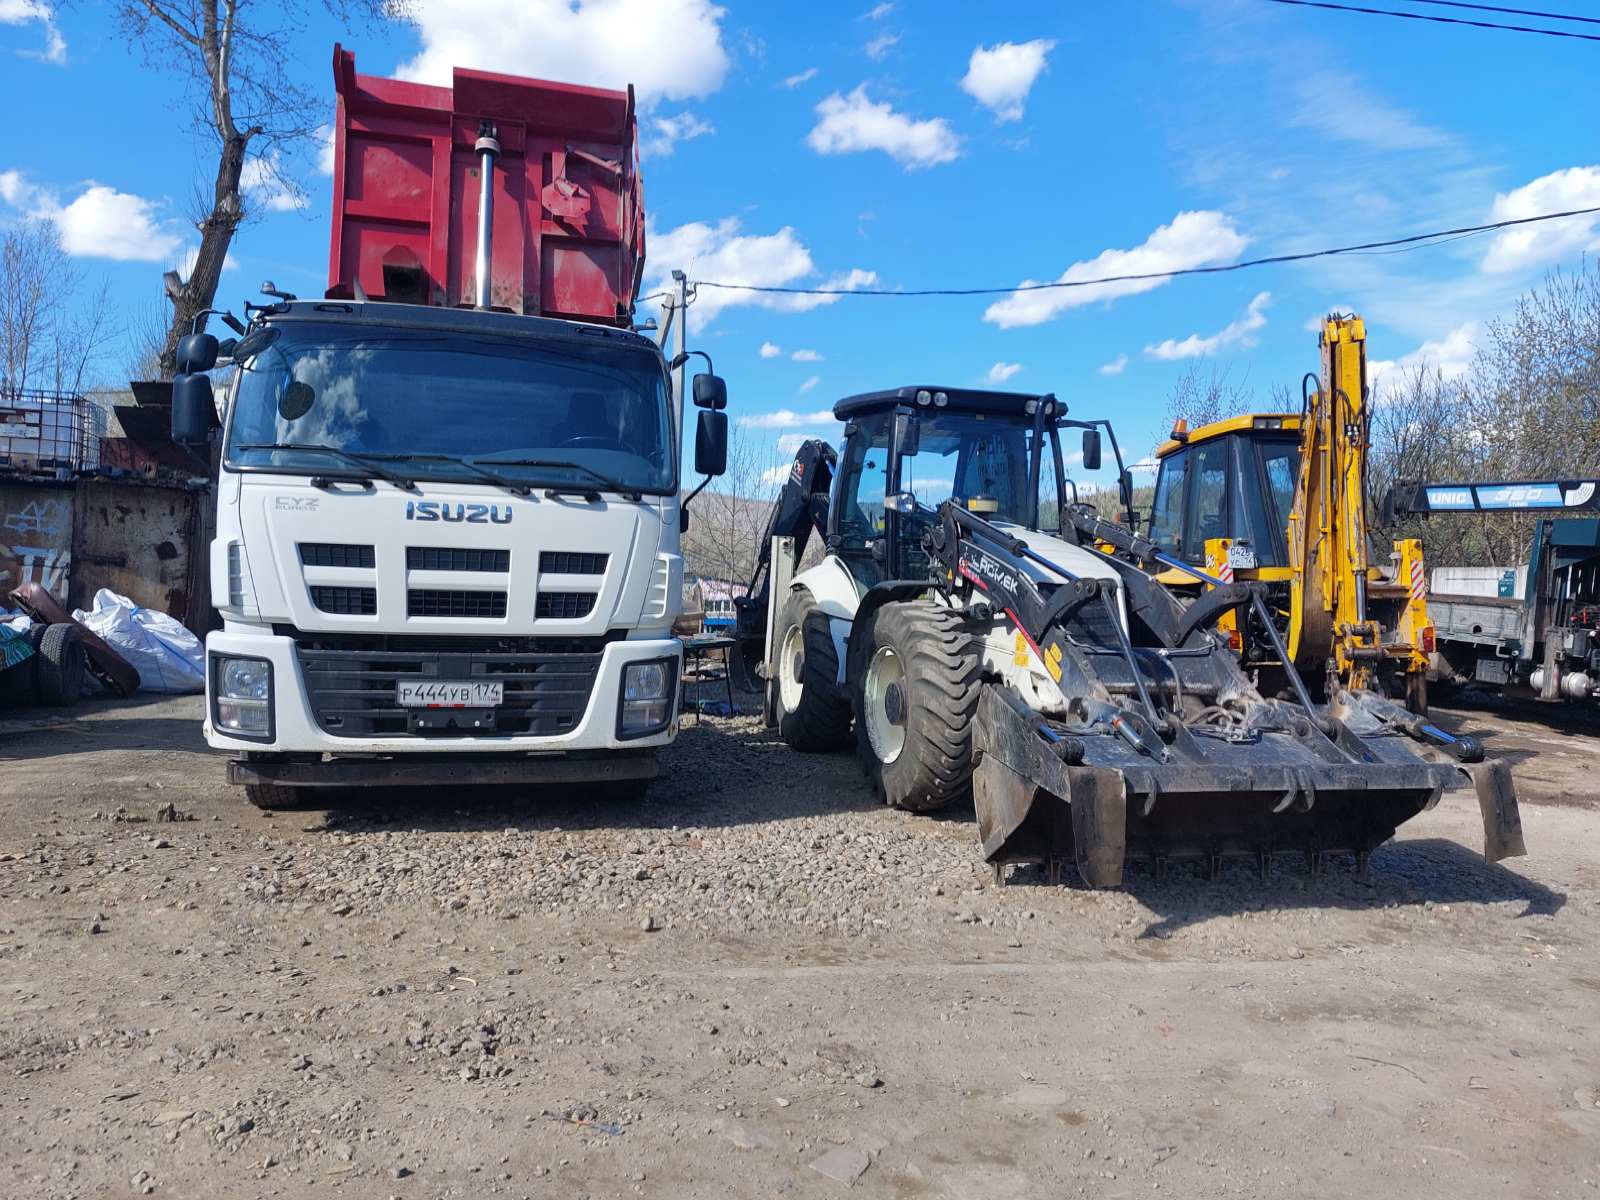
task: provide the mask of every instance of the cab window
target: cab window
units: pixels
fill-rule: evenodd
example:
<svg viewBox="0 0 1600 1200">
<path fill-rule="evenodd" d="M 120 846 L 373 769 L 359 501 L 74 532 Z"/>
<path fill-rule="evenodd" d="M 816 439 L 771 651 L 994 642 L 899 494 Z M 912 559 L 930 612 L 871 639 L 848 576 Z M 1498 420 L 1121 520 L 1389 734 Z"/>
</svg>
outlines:
<svg viewBox="0 0 1600 1200">
<path fill-rule="evenodd" d="M 1181 554 L 1183 550 L 1182 519 L 1185 485 L 1190 451 L 1186 449 L 1170 455 L 1162 462 L 1152 512 L 1151 538 L 1159 546 Z"/>
<path fill-rule="evenodd" d="M 1227 517 L 1227 489 L 1229 438 L 1218 438 L 1193 449 L 1194 454 L 1192 496 L 1186 515 L 1183 541 L 1180 551 L 1187 561 L 1199 563 L 1205 559 L 1205 541 L 1229 536 Z"/>
</svg>

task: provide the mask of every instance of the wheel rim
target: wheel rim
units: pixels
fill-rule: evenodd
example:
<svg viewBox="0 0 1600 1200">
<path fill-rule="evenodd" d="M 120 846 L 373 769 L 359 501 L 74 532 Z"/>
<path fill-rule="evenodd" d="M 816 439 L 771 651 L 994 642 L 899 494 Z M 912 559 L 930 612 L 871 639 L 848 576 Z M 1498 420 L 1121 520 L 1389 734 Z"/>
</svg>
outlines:
<svg viewBox="0 0 1600 1200">
<path fill-rule="evenodd" d="M 869 742 L 878 761 L 887 765 L 897 760 L 905 745 L 906 702 L 905 691 L 905 673 L 902 661 L 892 648 L 882 647 L 877 650 L 869 664 L 864 690 L 866 723 Z"/>
<path fill-rule="evenodd" d="M 786 632 L 779 650 L 778 661 L 778 672 L 781 702 L 785 711 L 792 713 L 798 710 L 803 693 L 804 643 L 802 628 L 797 624 Z"/>
</svg>

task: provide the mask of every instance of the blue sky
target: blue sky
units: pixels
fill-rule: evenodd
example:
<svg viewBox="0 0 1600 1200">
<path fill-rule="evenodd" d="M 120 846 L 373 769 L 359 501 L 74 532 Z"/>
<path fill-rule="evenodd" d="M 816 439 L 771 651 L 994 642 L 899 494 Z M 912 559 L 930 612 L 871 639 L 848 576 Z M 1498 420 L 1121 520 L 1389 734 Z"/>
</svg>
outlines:
<svg viewBox="0 0 1600 1200">
<path fill-rule="evenodd" d="M 414 0 L 415 23 L 342 29 L 313 4 L 291 35 L 303 83 L 332 104 L 331 43 L 344 40 L 364 72 L 446 81 L 452 64 L 639 89 L 644 114 L 651 283 L 677 265 L 699 278 L 791 285 L 976 286 L 1208 264 L 1600 203 L 1592 114 L 1600 111 L 1600 45 L 1233 0 L 1150 0 L 1118 5 L 828 4 L 715 6 L 699 0 Z M 1482 327 L 1553 266 L 1572 266 L 1600 245 L 1600 222 L 1581 219 L 1407 253 L 1360 256 L 1116 290 L 1041 293 L 1011 299 L 854 297 L 812 305 L 702 290 L 689 328 L 726 377 L 740 431 L 776 460 L 782 438 L 837 435 L 823 414 L 840 395 L 902 383 L 985 384 L 1057 393 L 1081 416 L 1111 416 L 1135 458 L 1157 439 L 1171 382 L 1193 362 L 1264 394 L 1317 366 L 1313 318 L 1335 306 L 1365 314 L 1373 359 L 1465 370 Z M 157 312 L 160 273 L 196 241 L 185 212 L 210 150 L 188 130 L 180 75 L 145 65 L 94 2 L 54 10 L 43 0 L 0 0 L 0 59 L 7 69 L 10 119 L 0 131 L 0 223 L 33 211 L 53 217 L 88 279 L 106 278 L 123 314 Z M 314 142 L 280 163 L 305 192 L 303 208 L 270 185 L 254 192 L 256 214 L 236 240 L 219 300 L 237 308 L 262 278 L 307 295 L 326 285 L 328 185 Z"/>
</svg>

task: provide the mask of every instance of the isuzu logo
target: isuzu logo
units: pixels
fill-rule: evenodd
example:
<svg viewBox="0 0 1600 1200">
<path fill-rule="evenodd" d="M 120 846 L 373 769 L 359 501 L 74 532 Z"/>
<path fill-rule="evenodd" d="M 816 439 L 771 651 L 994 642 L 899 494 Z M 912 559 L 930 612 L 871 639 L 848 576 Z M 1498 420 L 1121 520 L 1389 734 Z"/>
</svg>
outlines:
<svg viewBox="0 0 1600 1200">
<path fill-rule="evenodd" d="M 423 500 L 413 501 L 407 500 L 405 519 L 422 522 L 437 522 L 491 523 L 507 524 L 511 522 L 513 514 L 511 505 L 473 503 L 467 504 Z"/>
</svg>

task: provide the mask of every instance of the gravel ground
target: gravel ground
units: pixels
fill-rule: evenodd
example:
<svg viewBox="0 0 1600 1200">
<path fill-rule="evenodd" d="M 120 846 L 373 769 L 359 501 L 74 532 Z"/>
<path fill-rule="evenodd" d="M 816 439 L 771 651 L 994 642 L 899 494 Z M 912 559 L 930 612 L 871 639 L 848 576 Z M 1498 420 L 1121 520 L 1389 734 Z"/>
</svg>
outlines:
<svg viewBox="0 0 1600 1200">
<path fill-rule="evenodd" d="M 978 860 L 970 811 L 932 820 L 876 807 L 850 757 L 794 755 L 748 718 L 688 727 L 646 802 L 596 806 L 575 792 L 360 795 L 336 810 L 262 814 L 248 807 L 199 740 L 197 699 L 89 705 L 71 720 L 0 724 L 0 1076 L 0 1196 L 538 1197 L 828 1195 L 987 1197 L 1336 1194 L 1377 1187 L 1411 1197 L 1594 1195 L 1599 1182 L 1600 846 L 1592 729 L 1543 724 L 1512 708 L 1444 714 L 1517 762 L 1530 858 L 1486 868 L 1471 798 L 1451 795 L 1374 856 L 1368 884 L 1341 865 L 1322 878 L 1284 860 L 1265 886 L 1241 863 L 1213 882 L 1179 866 L 1159 885 L 1138 865 L 1119 894 L 1049 887 L 1029 868 L 998 889 Z"/>
</svg>

